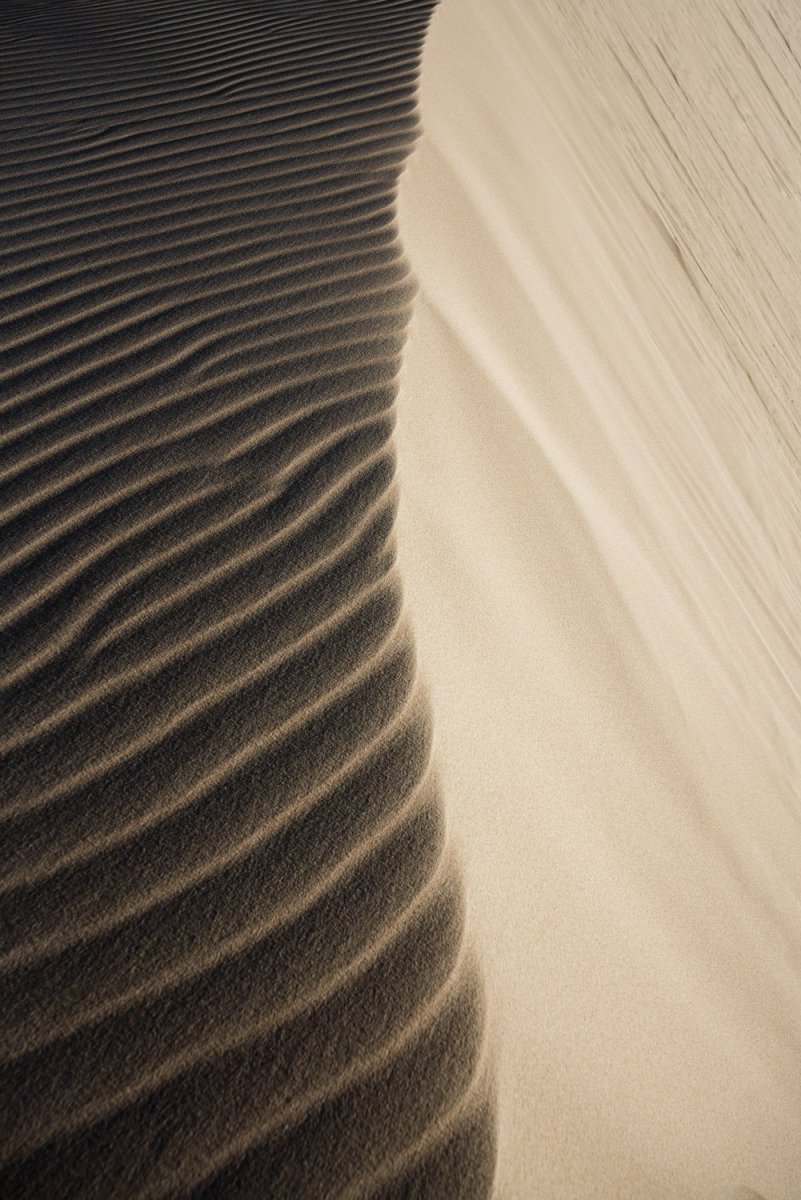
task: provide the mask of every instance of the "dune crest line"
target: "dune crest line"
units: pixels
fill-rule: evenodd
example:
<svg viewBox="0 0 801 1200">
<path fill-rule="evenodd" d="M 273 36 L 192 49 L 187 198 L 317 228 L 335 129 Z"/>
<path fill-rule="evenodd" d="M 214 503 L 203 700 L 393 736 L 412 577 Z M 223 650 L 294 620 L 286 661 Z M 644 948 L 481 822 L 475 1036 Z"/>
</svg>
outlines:
<svg viewBox="0 0 801 1200">
<path fill-rule="evenodd" d="M 482 977 L 466 936 L 461 879 L 448 851 L 429 717 L 395 564 L 394 401 L 413 288 L 394 225 L 396 181 L 418 131 L 415 92 L 423 40 L 436 0 L 33 0 L 8 0 L 0 13 L 0 288 L 0 699 L 5 717 L 0 735 L 0 1090 L 0 1192 L 10 1198 L 248 1197 L 485 1199 L 492 1191 L 495 1151 L 492 1061 L 485 1041 Z"/>
</svg>

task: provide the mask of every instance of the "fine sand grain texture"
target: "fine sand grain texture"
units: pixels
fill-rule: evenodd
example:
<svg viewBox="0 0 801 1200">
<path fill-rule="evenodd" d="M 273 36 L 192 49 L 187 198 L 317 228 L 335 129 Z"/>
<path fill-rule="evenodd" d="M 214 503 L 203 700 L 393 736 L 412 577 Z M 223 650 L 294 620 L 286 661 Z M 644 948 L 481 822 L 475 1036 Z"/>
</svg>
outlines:
<svg viewBox="0 0 801 1200">
<path fill-rule="evenodd" d="M 801 566 L 799 554 L 799 447 L 777 381 L 767 404 L 756 380 L 778 363 L 763 356 L 766 313 L 785 280 L 784 311 L 798 299 L 800 159 L 785 152 L 782 163 L 795 168 L 796 230 L 779 274 L 774 242 L 762 253 L 764 230 L 784 227 L 787 194 L 759 186 L 762 208 L 744 228 L 730 296 L 721 264 L 706 290 L 692 278 L 689 232 L 676 242 L 661 213 L 676 212 L 676 238 L 701 208 L 746 216 L 741 193 L 730 211 L 720 160 L 692 132 L 718 121 L 722 146 L 730 137 L 731 103 L 715 72 L 697 69 L 702 44 L 728 55 L 740 34 L 756 57 L 748 21 L 774 45 L 768 14 L 789 5 L 697 5 L 515 0 L 443 0 L 426 40 L 421 87 L 423 134 L 401 182 L 399 231 L 420 286 L 402 369 L 399 411 L 399 557 L 425 675 L 430 683 L 449 819 L 465 853 L 469 918 L 479 928 L 489 984 L 490 1022 L 499 1041 L 497 1200 L 731 1200 L 738 1195 L 793 1200 L 801 1195 Z M 692 181 L 635 153 L 660 134 L 649 122 L 664 75 L 643 66 L 650 11 L 684 13 L 672 24 L 671 63 L 680 80 L 696 80 L 681 127 Z M 772 89 L 732 56 L 749 131 L 779 130 Z M 641 99 L 609 77 L 610 112 L 586 80 L 603 74 L 592 49 L 598 29 L 637 76 Z M 801 69 L 787 50 L 776 58 L 790 81 L 781 97 L 801 97 Z M 583 50 L 586 82 L 575 82 L 568 29 Z M 540 25 L 544 10 L 562 12 L 559 42 Z M 798 357 L 798 341 L 777 326 L 777 341 Z M 614 129 L 628 129 L 628 153 L 619 152 Z M 739 171 L 764 167 L 743 150 Z M 756 296 L 753 324 L 748 323 L 747 288 Z M 625 41 L 629 13 L 638 55 Z M 671 203 L 657 209 L 656 181 Z"/>
<path fill-rule="evenodd" d="M 0 1195 L 42 1199 L 178 1196 L 281 1198 L 488 1196 L 493 1174 L 493 1119 L 480 978 L 464 932 L 461 884 L 447 849 L 428 718 L 394 564 L 393 403 L 412 290 L 394 229 L 394 186 L 417 130 L 414 87 L 432 0 L 6 0 L 0 11 L 0 288 L 0 624 L 2 643 L 0 966 Z"/>
</svg>

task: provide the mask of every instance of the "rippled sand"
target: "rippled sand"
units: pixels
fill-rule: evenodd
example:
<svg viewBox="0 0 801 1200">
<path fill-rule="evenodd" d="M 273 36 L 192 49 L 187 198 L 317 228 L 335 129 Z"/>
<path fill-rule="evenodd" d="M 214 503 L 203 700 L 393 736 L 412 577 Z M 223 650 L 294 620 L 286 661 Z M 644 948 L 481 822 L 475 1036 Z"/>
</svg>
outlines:
<svg viewBox="0 0 801 1200">
<path fill-rule="evenodd" d="M 414 90 L 431 1 L 53 3 L 5 4 L 0 15 L 2 314 L 0 318 L 0 625 L 2 629 L 0 1071 L 0 1190 L 5 1198 L 176 1196 L 320 1197 L 487 1196 L 493 1176 L 493 1117 L 480 971 L 464 933 L 461 879 L 446 844 L 430 726 L 394 560 L 393 405 L 412 291 L 393 223 L 396 179 L 417 131 Z"/>
<path fill-rule="evenodd" d="M 801 27 L 789 1 L 644 4 L 614 0 L 333 0 L 7 0 L 0 10 L 0 656 L 0 1013 L 0 1189 L 4 1197 L 240 1196 L 263 1200 L 485 1200 L 678 1200 L 793 1200 L 801 1194 L 801 613 L 798 266 L 801 256 Z"/>
</svg>

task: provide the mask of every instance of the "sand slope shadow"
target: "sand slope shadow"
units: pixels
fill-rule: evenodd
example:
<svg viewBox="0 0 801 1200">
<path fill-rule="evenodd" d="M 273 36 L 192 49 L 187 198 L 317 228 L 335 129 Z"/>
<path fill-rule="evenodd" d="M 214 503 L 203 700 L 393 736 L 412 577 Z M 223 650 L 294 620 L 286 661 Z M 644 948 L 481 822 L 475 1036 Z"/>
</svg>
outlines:
<svg viewBox="0 0 801 1200">
<path fill-rule="evenodd" d="M 6 4 L 0 17 L 0 217 L 4 230 L 0 327 L 0 651 L 2 655 L 0 954 L 1 1189 L 4 1196 L 483 1197 L 492 1189 L 493 1122 L 478 971 L 465 947 L 459 878 L 447 854 L 425 697 L 421 696 L 394 563 L 393 399 L 412 290 L 394 228 L 394 186 L 415 134 L 414 84 L 432 0 L 141 0 Z"/>
</svg>

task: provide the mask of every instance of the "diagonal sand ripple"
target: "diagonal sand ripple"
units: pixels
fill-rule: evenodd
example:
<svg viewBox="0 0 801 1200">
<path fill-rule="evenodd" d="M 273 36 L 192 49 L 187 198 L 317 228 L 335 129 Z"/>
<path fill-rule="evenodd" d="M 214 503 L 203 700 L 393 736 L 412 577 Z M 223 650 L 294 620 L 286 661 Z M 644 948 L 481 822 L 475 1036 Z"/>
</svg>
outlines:
<svg viewBox="0 0 801 1200">
<path fill-rule="evenodd" d="M 460 879 L 447 849 L 430 726 L 394 563 L 393 403 L 413 288 L 393 224 L 396 180 L 417 132 L 414 89 L 432 0 L 243 0 L 11 3 L 0 13 L 0 224 L 0 445 L 1 859 L 0 1191 L 7 1197 L 244 1196 L 286 1198 L 488 1196 L 493 1178 L 493 1106 L 480 974 L 466 939 Z"/>
</svg>

